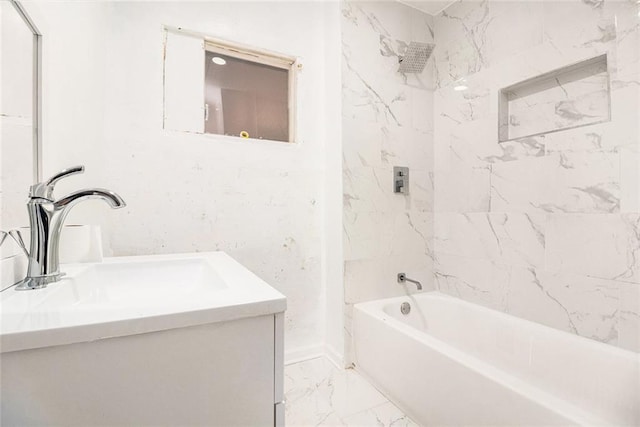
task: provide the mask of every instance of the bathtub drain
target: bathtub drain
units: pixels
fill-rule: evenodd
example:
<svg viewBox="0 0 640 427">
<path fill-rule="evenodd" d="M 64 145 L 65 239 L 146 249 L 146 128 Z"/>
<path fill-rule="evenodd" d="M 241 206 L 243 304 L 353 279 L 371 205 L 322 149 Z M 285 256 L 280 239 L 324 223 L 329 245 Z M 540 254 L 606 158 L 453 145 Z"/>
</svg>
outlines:
<svg viewBox="0 0 640 427">
<path fill-rule="evenodd" d="M 401 305 L 400 310 L 403 315 L 406 315 L 410 313 L 411 307 L 409 303 L 407 302 L 403 302 Z"/>
</svg>

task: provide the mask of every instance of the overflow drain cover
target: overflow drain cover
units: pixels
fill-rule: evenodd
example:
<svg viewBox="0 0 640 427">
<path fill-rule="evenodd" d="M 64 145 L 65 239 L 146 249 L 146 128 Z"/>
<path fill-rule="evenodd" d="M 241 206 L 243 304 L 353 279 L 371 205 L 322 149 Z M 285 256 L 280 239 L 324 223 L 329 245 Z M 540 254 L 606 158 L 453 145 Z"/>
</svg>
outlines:
<svg viewBox="0 0 640 427">
<path fill-rule="evenodd" d="M 411 307 L 409 303 L 407 302 L 403 302 L 401 305 L 400 310 L 403 315 L 406 315 L 410 313 Z"/>
</svg>

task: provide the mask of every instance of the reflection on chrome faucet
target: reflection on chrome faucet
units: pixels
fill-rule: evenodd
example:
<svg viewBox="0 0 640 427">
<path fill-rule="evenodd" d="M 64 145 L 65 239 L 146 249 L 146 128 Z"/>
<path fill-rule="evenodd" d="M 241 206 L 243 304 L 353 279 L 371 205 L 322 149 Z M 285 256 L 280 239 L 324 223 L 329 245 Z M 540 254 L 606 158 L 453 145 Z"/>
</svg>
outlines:
<svg viewBox="0 0 640 427">
<path fill-rule="evenodd" d="M 60 235 L 64 221 L 71 208 L 76 204 L 84 200 L 95 198 L 103 199 L 113 208 L 120 208 L 126 205 L 123 199 L 112 191 L 97 188 L 80 190 L 54 201 L 53 192 L 55 184 L 61 179 L 67 176 L 84 172 L 84 166 L 77 166 L 62 171 L 55 175 L 45 182 L 31 186 L 29 198 L 27 205 L 30 223 L 30 250 L 27 251 L 18 230 L 13 230 L 9 233 L 23 247 L 29 258 L 26 278 L 18 283 L 16 289 L 23 290 L 43 288 L 49 283 L 57 281 L 64 274 L 59 271 L 59 247 Z M 15 231 L 16 235 L 11 234 Z"/>
</svg>

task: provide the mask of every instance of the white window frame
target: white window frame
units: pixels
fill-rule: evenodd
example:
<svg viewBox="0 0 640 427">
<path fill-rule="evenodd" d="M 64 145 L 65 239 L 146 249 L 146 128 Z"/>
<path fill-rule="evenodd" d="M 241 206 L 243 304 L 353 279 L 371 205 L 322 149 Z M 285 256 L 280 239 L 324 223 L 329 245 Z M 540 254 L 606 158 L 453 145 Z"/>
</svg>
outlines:
<svg viewBox="0 0 640 427">
<path fill-rule="evenodd" d="M 288 141 L 276 141 L 274 142 L 296 143 L 297 101 L 296 91 L 297 83 L 297 73 L 302 67 L 296 57 L 225 40 L 217 38 L 201 33 L 184 29 L 179 27 L 164 26 L 164 30 L 201 39 L 204 41 L 204 50 L 210 52 L 282 69 L 288 70 Z"/>
</svg>

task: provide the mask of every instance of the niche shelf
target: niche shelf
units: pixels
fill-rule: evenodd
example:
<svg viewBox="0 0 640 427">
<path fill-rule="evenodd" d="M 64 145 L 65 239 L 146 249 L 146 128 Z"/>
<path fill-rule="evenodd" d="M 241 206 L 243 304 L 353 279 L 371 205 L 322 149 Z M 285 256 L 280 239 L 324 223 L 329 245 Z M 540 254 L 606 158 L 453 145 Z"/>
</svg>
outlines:
<svg viewBox="0 0 640 427">
<path fill-rule="evenodd" d="M 533 136 L 609 121 L 611 117 L 610 108 L 610 86 L 606 55 L 602 55 L 554 70 L 501 89 L 499 95 L 499 141 L 503 142 Z"/>
</svg>

